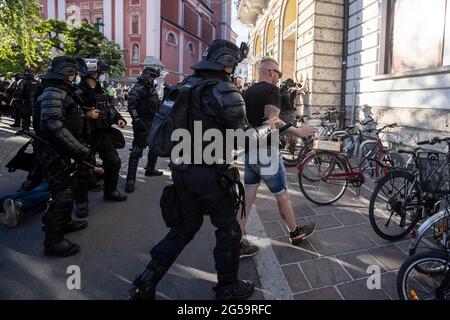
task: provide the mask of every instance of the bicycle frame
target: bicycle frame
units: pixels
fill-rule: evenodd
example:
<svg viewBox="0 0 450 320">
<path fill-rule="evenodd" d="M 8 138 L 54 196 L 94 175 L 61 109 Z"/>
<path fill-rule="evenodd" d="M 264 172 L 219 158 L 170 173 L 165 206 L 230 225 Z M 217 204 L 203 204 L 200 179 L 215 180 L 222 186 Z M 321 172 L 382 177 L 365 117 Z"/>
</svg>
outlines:
<svg viewBox="0 0 450 320">
<path fill-rule="evenodd" d="M 351 163 L 350 158 L 348 154 L 344 152 L 335 153 L 337 157 L 341 158 L 344 162 L 347 172 L 343 173 L 332 173 L 337 161 L 334 159 L 325 172 L 324 178 L 328 180 L 359 179 L 361 183 L 365 182 L 364 174 L 363 174 L 366 170 L 371 169 L 370 164 L 362 165 L 366 160 L 371 161 L 375 161 L 377 165 L 375 175 L 377 177 L 379 176 L 379 172 L 378 168 L 382 165 L 381 161 L 385 154 L 385 149 L 380 140 L 367 140 L 362 143 L 359 147 L 358 154 L 358 161 L 361 161 L 357 166 L 353 167 Z M 375 144 L 375 158 L 369 158 L 368 155 L 362 155 L 363 147 L 368 144 Z"/>
</svg>

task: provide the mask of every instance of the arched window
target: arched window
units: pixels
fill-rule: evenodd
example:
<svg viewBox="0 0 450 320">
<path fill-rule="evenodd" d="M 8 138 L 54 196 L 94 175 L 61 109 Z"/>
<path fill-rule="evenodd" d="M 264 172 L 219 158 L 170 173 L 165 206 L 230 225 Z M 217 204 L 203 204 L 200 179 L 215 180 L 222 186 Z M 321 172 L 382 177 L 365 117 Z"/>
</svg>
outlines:
<svg viewBox="0 0 450 320">
<path fill-rule="evenodd" d="M 139 64 L 140 62 L 140 49 L 138 44 L 136 43 L 132 45 L 131 52 L 131 63 L 134 64 Z"/>
<path fill-rule="evenodd" d="M 167 34 L 167 38 L 166 38 L 168 43 L 173 45 L 177 45 L 177 40 L 175 34 L 172 32 L 168 32 Z"/>
<path fill-rule="evenodd" d="M 259 56 L 262 52 L 261 37 L 258 35 L 257 34 L 255 41 L 255 55 Z"/>
<path fill-rule="evenodd" d="M 193 54 L 195 53 L 194 48 L 194 47 L 193 43 L 189 42 L 187 46 L 187 52 Z"/>
<path fill-rule="evenodd" d="M 265 37 L 266 50 L 268 50 L 272 43 L 273 43 L 274 37 L 274 25 L 273 20 L 269 20 L 267 25 Z"/>
</svg>

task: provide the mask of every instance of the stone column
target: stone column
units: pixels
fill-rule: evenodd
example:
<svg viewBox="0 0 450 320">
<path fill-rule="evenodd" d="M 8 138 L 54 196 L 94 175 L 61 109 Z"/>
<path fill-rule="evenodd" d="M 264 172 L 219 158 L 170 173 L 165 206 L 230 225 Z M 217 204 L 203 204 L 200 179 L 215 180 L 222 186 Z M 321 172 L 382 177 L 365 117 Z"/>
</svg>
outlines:
<svg viewBox="0 0 450 320">
<path fill-rule="evenodd" d="M 103 29 L 105 37 L 109 39 L 110 41 L 112 38 L 112 0 L 104 0 L 103 3 L 103 13 L 104 29 Z"/>
<path fill-rule="evenodd" d="M 56 7 L 56 1 L 58 0 L 48 0 L 47 9 L 47 18 L 50 19 L 55 19 L 56 17 L 56 11 L 55 13 Z"/>
<path fill-rule="evenodd" d="M 60 0 L 58 3 L 58 7 L 57 18 L 61 20 L 66 20 L 66 1 L 64 0 Z"/>
<path fill-rule="evenodd" d="M 124 40 L 124 15 L 123 11 L 124 9 L 123 0 L 116 0 L 115 3 L 115 22 L 114 20 L 115 28 L 115 37 L 114 41 L 118 44 L 119 44 L 121 48 L 123 48 Z"/>
<path fill-rule="evenodd" d="M 146 31 L 146 57 L 144 61 L 144 65 L 151 65 L 161 61 L 159 61 L 160 57 L 161 39 L 161 4 L 160 0 L 154 0 L 152 1 L 146 1 L 146 24 L 147 22 Z"/>
</svg>

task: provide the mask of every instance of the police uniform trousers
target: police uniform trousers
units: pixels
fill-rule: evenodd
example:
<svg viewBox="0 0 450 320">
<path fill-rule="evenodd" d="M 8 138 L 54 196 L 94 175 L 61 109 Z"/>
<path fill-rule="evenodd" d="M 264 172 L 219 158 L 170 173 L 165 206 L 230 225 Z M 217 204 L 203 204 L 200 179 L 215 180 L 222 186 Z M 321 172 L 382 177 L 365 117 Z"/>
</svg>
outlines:
<svg viewBox="0 0 450 320">
<path fill-rule="evenodd" d="M 60 243 L 64 238 L 63 229 L 65 225 L 71 222 L 71 217 L 74 200 L 73 188 L 75 172 L 71 170 L 71 163 L 69 158 L 65 157 L 54 151 L 46 151 L 41 153 L 40 157 L 42 165 L 44 179 L 49 183 L 50 199 L 46 211 L 42 219 L 45 236 L 44 245 L 54 245 Z"/>
<path fill-rule="evenodd" d="M 215 232 L 216 244 L 214 251 L 215 267 L 218 274 L 218 286 L 224 286 L 235 283 L 238 275 L 240 242 L 242 234 L 236 218 L 236 214 L 227 195 L 222 189 L 219 183 L 218 173 L 216 169 L 196 166 L 189 166 L 186 171 L 172 170 L 172 177 L 179 198 L 182 220 L 181 224 L 171 229 L 164 239 L 159 242 L 150 252 L 152 259 L 149 266 L 160 279 L 167 271 L 186 245 L 191 241 L 202 225 L 204 215 L 208 215 L 213 225 L 217 228 Z"/>
<path fill-rule="evenodd" d="M 95 131 L 94 136 L 95 149 L 98 153 L 101 160 L 103 164 L 103 169 L 105 170 L 104 177 L 104 193 L 109 194 L 117 190 L 117 186 L 119 177 L 119 173 L 121 166 L 121 161 L 117 150 L 114 145 L 109 129 L 100 130 L 100 129 Z"/>
</svg>

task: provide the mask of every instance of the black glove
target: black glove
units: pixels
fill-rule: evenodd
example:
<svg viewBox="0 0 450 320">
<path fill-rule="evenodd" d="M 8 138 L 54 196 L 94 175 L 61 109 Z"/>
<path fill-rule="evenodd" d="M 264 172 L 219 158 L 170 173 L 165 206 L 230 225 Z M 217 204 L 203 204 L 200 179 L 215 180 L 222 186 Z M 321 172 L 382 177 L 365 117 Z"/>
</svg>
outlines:
<svg viewBox="0 0 450 320">
<path fill-rule="evenodd" d="M 146 125 L 145 124 L 142 120 L 136 120 L 138 121 L 133 121 L 133 128 L 137 131 L 146 131 L 147 129 Z"/>
</svg>

